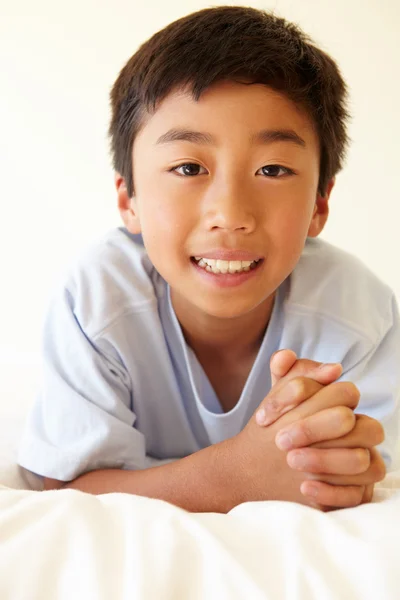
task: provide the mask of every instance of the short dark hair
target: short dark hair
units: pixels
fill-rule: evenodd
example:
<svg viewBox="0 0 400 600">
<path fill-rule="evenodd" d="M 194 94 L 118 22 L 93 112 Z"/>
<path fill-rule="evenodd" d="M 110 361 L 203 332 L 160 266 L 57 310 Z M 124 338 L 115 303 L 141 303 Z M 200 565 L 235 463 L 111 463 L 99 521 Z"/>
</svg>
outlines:
<svg viewBox="0 0 400 600">
<path fill-rule="evenodd" d="M 336 62 L 326 53 L 314 45 L 311 39 L 296 25 L 271 13 L 250 7 L 220 6 L 205 9 L 192 13 L 171 23 L 143 43 L 122 69 L 112 88 L 110 95 L 112 114 L 109 131 L 114 169 L 124 177 L 130 198 L 134 192 L 132 166 L 133 142 L 146 114 L 156 110 L 156 105 L 175 89 L 189 88 L 195 101 L 211 84 L 224 80 L 239 81 L 243 79 L 267 85 L 282 93 L 306 110 L 316 129 L 320 144 L 320 167 L 318 191 L 324 197 L 328 181 L 342 168 L 349 140 L 346 130 L 346 119 L 350 116 L 347 110 L 347 88 Z"/>
</svg>

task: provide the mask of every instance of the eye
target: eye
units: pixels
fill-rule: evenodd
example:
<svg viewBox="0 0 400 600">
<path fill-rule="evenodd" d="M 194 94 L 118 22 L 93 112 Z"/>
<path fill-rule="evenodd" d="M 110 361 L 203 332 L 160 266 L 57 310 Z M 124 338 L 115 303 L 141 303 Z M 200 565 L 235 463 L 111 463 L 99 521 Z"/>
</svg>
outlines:
<svg viewBox="0 0 400 600">
<path fill-rule="evenodd" d="M 199 174 L 199 170 L 203 167 L 196 163 L 183 163 L 171 169 L 170 168 L 170 172 L 174 172 L 183 177 L 193 177 Z M 294 171 L 286 167 L 279 165 L 266 165 L 261 168 L 264 174 L 269 178 L 279 178 L 283 175 L 279 176 L 279 172 L 282 171 L 284 175 L 294 175 Z M 183 170 L 180 173 L 179 170 Z"/>
<path fill-rule="evenodd" d="M 186 176 L 192 177 L 198 175 L 198 169 L 201 169 L 202 167 L 196 163 L 183 163 L 183 164 L 176 166 L 169 170 L 172 172 L 176 172 L 179 176 L 188 177 Z M 183 173 L 178 173 L 178 169 L 183 169 Z"/>
<path fill-rule="evenodd" d="M 280 177 L 282 176 L 278 177 L 279 170 L 284 172 L 283 174 L 289 175 L 293 175 L 294 171 L 286 167 L 284 167 L 280 165 L 266 165 L 261 168 L 261 169 L 268 178 L 282 178 Z"/>
</svg>

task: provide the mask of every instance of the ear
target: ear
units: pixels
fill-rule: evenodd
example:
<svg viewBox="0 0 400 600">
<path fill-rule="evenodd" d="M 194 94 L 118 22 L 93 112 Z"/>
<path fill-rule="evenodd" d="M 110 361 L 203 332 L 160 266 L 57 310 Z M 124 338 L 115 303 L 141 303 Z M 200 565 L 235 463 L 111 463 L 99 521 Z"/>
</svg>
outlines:
<svg viewBox="0 0 400 600">
<path fill-rule="evenodd" d="M 312 218 L 309 227 L 308 233 L 308 237 L 317 237 L 323 229 L 328 218 L 329 212 L 329 207 L 328 203 L 331 191 L 335 183 L 335 177 L 328 182 L 326 192 L 324 196 L 317 194 L 316 202 L 315 203 Z"/>
<path fill-rule="evenodd" d="M 118 204 L 118 208 L 123 221 L 129 232 L 133 234 L 141 233 L 141 229 L 139 217 L 138 218 L 135 196 L 129 197 L 125 180 L 119 173 L 115 173 L 114 179 L 117 192 Z"/>
</svg>

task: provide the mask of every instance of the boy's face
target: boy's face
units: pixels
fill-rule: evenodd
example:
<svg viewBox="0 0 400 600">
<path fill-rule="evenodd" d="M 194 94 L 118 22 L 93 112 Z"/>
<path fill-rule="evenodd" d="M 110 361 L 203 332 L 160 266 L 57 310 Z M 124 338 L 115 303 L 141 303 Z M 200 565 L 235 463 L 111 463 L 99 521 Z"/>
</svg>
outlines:
<svg viewBox="0 0 400 600">
<path fill-rule="evenodd" d="M 328 214 L 328 200 L 333 180 L 325 197 L 317 196 L 319 172 L 319 143 L 309 118 L 285 96 L 263 85 L 248 85 L 232 82 L 221 82 L 205 91 L 197 103 L 183 91 L 169 94 L 135 137 L 133 152 L 134 197 L 129 200 L 122 177 L 116 176 L 120 212 L 127 228 L 133 233 L 141 232 L 150 258 L 159 273 L 170 284 L 173 297 L 180 305 L 220 318 L 238 317 L 251 311 L 264 302 L 269 302 L 276 289 L 294 268 L 301 254 L 307 236 L 317 236 L 322 229 Z M 194 257 L 235 261 L 260 259 L 255 268 L 237 273 L 217 274 L 208 271 L 197 264 Z M 212 139 L 206 142 L 195 134 L 186 140 L 164 141 L 158 139 L 172 129 L 200 132 Z M 289 130 L 301 139 L 297 142 L 283 140 L 268 134 L 269 130 Z M 239 266 L 221 262 L 220 267 L 233 270 Z M 262 139 L 256 135 L 266 129 Z"/>
</svg>

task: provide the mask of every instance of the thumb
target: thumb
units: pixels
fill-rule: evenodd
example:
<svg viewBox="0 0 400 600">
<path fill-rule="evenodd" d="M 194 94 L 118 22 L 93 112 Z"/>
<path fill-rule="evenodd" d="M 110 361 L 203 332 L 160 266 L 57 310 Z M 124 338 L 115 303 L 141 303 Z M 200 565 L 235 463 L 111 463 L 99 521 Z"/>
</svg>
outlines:
<svg viewBox="0 0 400 600">
<path fill-rule="evenodd" d="M 288 373 L 295 363 L 297 359 L 297 355 L 293 350 L 284 349 L 276 352 L 271 356 L 270 360 L 271 382 L 271 388 L 283 377 Z"/>
</svg>

